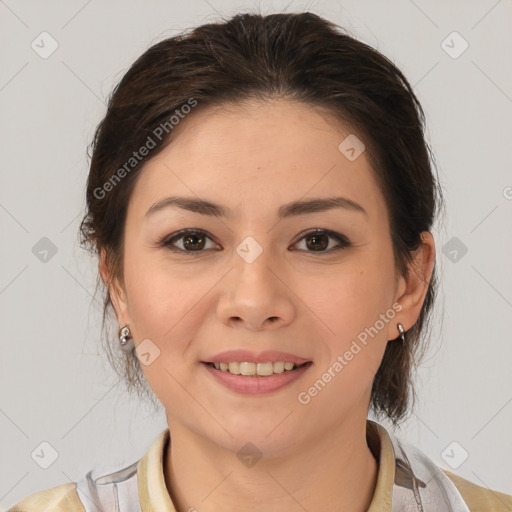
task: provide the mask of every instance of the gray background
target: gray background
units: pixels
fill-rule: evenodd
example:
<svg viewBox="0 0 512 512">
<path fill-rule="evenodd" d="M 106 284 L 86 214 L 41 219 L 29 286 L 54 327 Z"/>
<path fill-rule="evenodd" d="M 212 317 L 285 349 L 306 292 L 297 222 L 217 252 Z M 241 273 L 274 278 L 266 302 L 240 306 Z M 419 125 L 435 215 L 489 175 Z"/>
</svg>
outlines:
<svg viewBox="0 0 512 512">
<path fill-rule="evenodd" d="M 2 237 L 0 275 L 1 346 L 0 367 L 0 508 L 6 508 L 28 494 L 77 479 L 96 465 L 131 463 L 141 457 L 166 423 L 163 414 L 154 418 L 146 407 L 118 391 L 115 377 L 100 349 L 100 302 L 93 300 L 96 264 L 78 245 L 77 230 L 83 211 L 87 170 L 86 147 L 105 110 L 104 99 L 129 66 L 148 46 L 177 32 L 239 11 L 259 8 L 263 13 L 311 10 L 347 28 L 351 33 L 386 54 L 407 74 L 426 110 L 429 131 L 447 201 L 447 220 L 434 231 L 442 285 L 431 350 L 418 376 L 419 399 L 413 414 L 398 434 L 419 447 L 441 465 L 478 484 L 512 494 L 512 383 L 511 310 L 512 306 L 511 245 L 512 178 L 510 174 L 511 108 L 511 1 L 402 1 L 240 2 L 215 0 L 177 1 L 28 1 L 0 0 L 0 124 L 1 156 L 0 221 Z M 59 455 L 48 469 L 41 468 L 30 455 L 46 440 Z M 30 45 L 46 30 L 60 46 L 45 60 Z M 450 57 L 462 49 L 463 40 L 446 37 L 456 30 L 470 46 L 457 58 Z M 58 251 L 43 255 L 46 236 Z"/>
</svg>

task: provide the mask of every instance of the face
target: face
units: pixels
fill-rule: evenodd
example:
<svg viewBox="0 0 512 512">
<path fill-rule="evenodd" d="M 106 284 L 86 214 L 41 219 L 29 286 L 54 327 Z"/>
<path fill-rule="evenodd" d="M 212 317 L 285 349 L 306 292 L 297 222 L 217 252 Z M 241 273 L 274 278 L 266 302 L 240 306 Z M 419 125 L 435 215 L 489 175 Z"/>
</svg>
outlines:
<svg viewBox="0 0 512 512">
<path fill-rule="evenodd" d="M 147 381 L 165 408 L 170 428 L 178 428 L 235 451 L 249 439 L 263 451 L 278 453 L 332 432 L 350 418 L 366 418 L 372 381 L 381 361 L 388 340 L 398 337 L 397 321 L 409 328 L 417 318 L 426 289 L 414 290 L 395 274 L 387 208 L 364 151 L 355 161 L 338 149 L 351 130 L 324 118 L 319 111 L 292 101 L 276 100 L 270 103 L 250 103 L 238 108 L 194 112 L 180 124 L 178 134 L 167 148 L 144 166 L 130 200 L 125 227 L 123 283 L 121 290 L 112 294 L 120 325 L 129 324 Z M 206 362 L 248 362 L 269 351 L 284 353 L 263 355 L 263 362 L 308 361 L 304 367 L 268 377 L 224 375 Z M 170 196 L 186 198 L 180 204 L 164 202 Z M 234 350 L 249 353 L 216 357 L 223 352 Z"/>
</svg>

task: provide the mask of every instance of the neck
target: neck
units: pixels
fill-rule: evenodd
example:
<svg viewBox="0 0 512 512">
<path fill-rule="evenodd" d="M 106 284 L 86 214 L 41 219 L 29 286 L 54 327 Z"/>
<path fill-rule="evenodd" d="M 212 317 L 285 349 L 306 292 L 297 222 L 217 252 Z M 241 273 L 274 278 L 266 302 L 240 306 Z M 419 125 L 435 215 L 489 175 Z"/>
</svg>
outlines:
<svg viewBox="0 0 512 512">
<path fill-rule="evenodd" d="M 171 438 L 164 460 L 164 472 L 167 489 L 178 512 L 198 510 L 202 512 L 251 510 L 268 512 L 301 509 L 310 511 L 335 510 L 367 511 L 376 486 L 378 466 L 367 444 L 366 435 L 366 418 L 357 422 L 346 421 L 306 443 L 293 445 L 284 455 L 263 456 L 252 466 L 242 464 L 235 453 L 194 434 L 184 427 L 169 421 Z"/>
</svg>

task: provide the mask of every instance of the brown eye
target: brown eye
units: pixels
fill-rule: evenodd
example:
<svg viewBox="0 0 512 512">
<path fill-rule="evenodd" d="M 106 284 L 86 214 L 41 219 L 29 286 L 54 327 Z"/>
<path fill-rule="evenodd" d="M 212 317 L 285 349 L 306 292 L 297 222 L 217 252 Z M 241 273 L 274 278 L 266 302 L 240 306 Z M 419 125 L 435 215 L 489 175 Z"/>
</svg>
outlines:
<svg viewBox="0 0 512 512">
<path fill-rule="evenodd" d="M 194 230 L 183 230 L 161 241 L 160 245 L 174 252 L 204 252 L 208 249 L 220 249 L 220 246 L 214 242 L 211 237 L 202 231 Z M 304 235 L 297 244 L 304 243 L 304 248 L 299 249 L 307 252 L 326 253 L 345 248 L 351 245 L 350 241 L 343 235 L 327 230 L 317 229 Z M 333 239 L 337 244 L 330 244 Z"/>
<path fill-rule="evenodd" d="M 310 249 L 316 251 L 320 250 L 321 251 L 325 250 L 329 244 L 329 239 L 328 235 L 323 234 L 317 235 L 319 234 L 313 234 L 305 237 L 306 241 L 306 246 Z"/>
<path fill-rule="evenodd" d="M 176 252 L 204 252 L 208 249 L 215 249 L 219 248 L 218 244 L 214 243 L 211 237 L 204 232 L 196 230 L 192 230 L 183 230 L 171 236 L 167 237 L 160 242 L 161 246 L 166 247 L 170 250 Z"/>
<path fill-rule="evenodd" d="M 193 235 L 187 235 L 183 237 L 183 244 L 186 250 L 199 250 L 204 248 L 205 244 L 205 237 L 202 235 L 191 234 Z"/>
<path fill-rule="evenodd" d="M 343 235 L 327 230 L 317 229 L 305 234 L 296 245 L 304 244 L 303 247 L 299 247 L 299 249 L 307 252 L 328 253 L 332 251 L 343 249 L 349 247 L 351 244 L 349 240 Z M 337 244 L 332 245 L 330 241 L 334 240 Z"/>
</svg>

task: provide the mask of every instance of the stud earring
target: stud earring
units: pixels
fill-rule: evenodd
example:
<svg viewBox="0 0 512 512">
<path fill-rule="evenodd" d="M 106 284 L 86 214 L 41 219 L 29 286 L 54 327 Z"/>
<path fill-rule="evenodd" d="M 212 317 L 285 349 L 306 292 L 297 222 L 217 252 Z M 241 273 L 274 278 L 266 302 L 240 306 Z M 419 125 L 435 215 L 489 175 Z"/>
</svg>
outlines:
<svg viewBox="0 0 512 512">
<path fill-rule="evenodd" d="M 399 331 L 403 346 L 406 342 L 405 335 L 405 331 L 402 324 L 400 323 L 397 324 L 398 331 Z"/>
<path fill-rule="evenodd" d="M 128 326 L 123 326 L 119 331 L 119 337 L 120 347 L 123 352 L 128 353 L 132 352 L 135 348 L 132 336 L 131 335 L 130 330 Z"/>
</svg>

